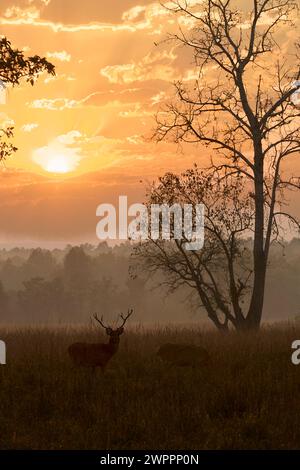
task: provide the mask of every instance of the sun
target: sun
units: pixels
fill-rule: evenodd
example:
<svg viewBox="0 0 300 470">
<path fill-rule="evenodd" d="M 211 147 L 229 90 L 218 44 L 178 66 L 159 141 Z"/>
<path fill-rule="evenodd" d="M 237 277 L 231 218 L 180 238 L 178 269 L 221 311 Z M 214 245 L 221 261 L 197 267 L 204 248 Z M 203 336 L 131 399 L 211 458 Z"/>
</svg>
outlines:
<svg viewBox="0 0 300 470">
<path fill-rule="evenodd" d="M 48 160 L 48 161 L 44 163 L 44 168 L 47 172 L 54 173 L 60 173 L 62 174 L 71 172 L 73 170 L 72 165 L 68 156 L 61 154 L 56 154 L 58 155 L 51 156 Z"/>
<path fill-rule="evenodd" d="M 60 174 L 64 174 L 69 173 L 75 171 L 78 166 L 81 159 L 80 150 L 79 148 L 69 147 L 60 142 L 52 142 L 47 146 L 36 149 L 33 153 L 32 158 L 35 163 L 36 163 L 46 171 L 50 173 Z"/>
</svg>

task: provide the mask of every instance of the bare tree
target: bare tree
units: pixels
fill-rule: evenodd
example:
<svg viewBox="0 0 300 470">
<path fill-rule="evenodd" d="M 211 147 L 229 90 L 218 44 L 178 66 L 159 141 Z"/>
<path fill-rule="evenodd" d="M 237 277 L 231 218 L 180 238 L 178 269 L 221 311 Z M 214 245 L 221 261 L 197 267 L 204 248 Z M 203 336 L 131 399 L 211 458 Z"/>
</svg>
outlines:
<svg viewBox="0 0 300 470">
<path fill-rule="evenodd" d="M 246 229 L 252 229 L 249 219 L 250 212 L 244 210 L 233 202 L 236 211 L 224 212 L 225 222 L 232 232 L 228 234 L 223 251 L 224 261 L 227 257 L 227 292 L 220 293 L 218 280 L 207 271 L 210 281 L 208 287 L 200 272 L 207 267 L 207 257 L 218 261 L 218 250 L 207 250 L 207 245 L 200 254 L 194 254 L 199 260 L 197 270 L 189 266 L 189 257 L 182 252 L 179 264 L 175 267 L 165 249 L 160 261 L 151 266 L 163 269 L 173 276 L 184 279 L 181 269 L 194 273 L 193 282 L 197 282 L 199 294 L 209 316 L 219 328 L 228 328 L 228 321 L 237 328 L 256 329 L 260 326 L 263 308 L 266 275 L 270 246 L 273 239 L 279 237 L 284 217 L 299 229 L 299 223 L 284 206 L 287 190 L 300 189 L 300 176 L 285 176 L 284 164 L 290 156 L 299 156 L 300 146 L 300 135 L 299 126 L 300 110 L 293 98 L 300 87 L 299 48 L 295 45 L 295 55 L 279 60 L 280 33 L 287 26 L 291 27 L 293 19 L 297 18 L 297 4 L 290 0 L 253 0 L 250 11 L 242 12 L 235 8 L 232 0 L 205 0 L 197 4 L 183 0 L 168 2 L 168 6 L 175 14 L 184 15 L 190 20 L 184 23 L 194 26 L 186 31 L 182 30 L 170 38 L 192 52 L 200 78 L 190 88 L 183 80 L 175 83 L 176 99 L 158 113 L 155 137 L 158 141 L 170 139 L 178 143 L 204 144 L 211 153 L 211 166 L 206 171 L 207 178 L 214 174 L 214 182 L 226 208 L 226 185 L 231 186 L 233 201 L 236 197 L 235 187 L 241 175 L 248 190 L 248 198 L 253 200 L 253 233 L 251 250 L 253 267 L 243 280 L 237 275 L 236 252 L 230 253 L 230 240 L 234 243 L 238 229 L 235 224 L 238 211 L 242 210 L 242 223 L 240 234 Z M 243 311 L 240 301 L 244 291 L 245 279 L 252 282 L 247 309 Z M 212 214 L 209 204 L 205 204 L 208 210 L 209 224 L 220 223 L 217 211 Z M 219 323 L 218 310 L 222 310 L 225 320 Z"/>
<path fill-rule="evenodd" d="M 182 286 L 188 286 L 196 295 L 196 304 L 205 308 L 209 318 L 219 330 L 227 330 L 231 324 L 235 329 L 246 329 L 246 322 L 243 312 L 243 306 L 249 294 L 252 269 L 248 238 L 254 230 L 254 200 L 249 195 L 249 190 L 245 186 L 245 178 L 242 174 L 238 176 L 226 175 L 218 171 L 208 173 L 195 167 L 180 175 L 169 173 L 159 179 L 159 184 L 152 186 L 148 198 L 150 216 L 151 204 L 159 205 L 166 204 L 172 207 L 174 203 L 182 205 L 189 204 L 194 208 L 198 204 L 203 204 L 205 209 L 205 238 L 204 247 L 200 250 L 186 250 L 186 243 L 190 241 L 183 230 L 181 239 L 174 237 L 174 217 L 170 217 L 171 241 L 150 238 L 150 240 L 136 245 L 133 254 L 133 272 L 143 270 L 145 266 L 149 275 L 154 276 L 159 270 L 163 275 L 163 280 L 159 279 L 159 285 L 164 285 L 169 291 L 173 292 Z M 195 296 L 189 296 L 190 300 L 194 300 Z"/>
</svg>

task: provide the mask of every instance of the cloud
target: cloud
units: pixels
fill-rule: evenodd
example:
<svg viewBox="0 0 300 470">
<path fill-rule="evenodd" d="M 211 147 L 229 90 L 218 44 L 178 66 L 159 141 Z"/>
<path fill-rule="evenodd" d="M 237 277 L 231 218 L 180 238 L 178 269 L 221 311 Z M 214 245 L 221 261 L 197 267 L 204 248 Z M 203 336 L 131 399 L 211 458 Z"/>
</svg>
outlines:
<svg viewBox="0 0 300 470">
<path fill-rule="evenodd" d="M 62 62 L 70 62 L 71 60 L 71 55 L 64 50 L 63 51 L 47 52 L 47 54 L 46 54 L 49 59 L 54 59 L 58 60 Z"/>
<path fill-rule="evenodd" d="M 129 21 L 136 20 L 140 15 L 146 11 L 146 7 L 144 6 L 136 6 L 124 12 L 122 16 L 122 20 L 125 21 Z"/>
<path fill-rule="evenodd" d="M 34 100 L 33 102 L 29 104 L 30 107 L 36 109 L 42 109 L 56 111 L 61 111 L 65 109 L 75 108 L 78 103 L 76 100 L 72 100 L 64 98 L 50 99 L 44 98 L 42 99 Z"/>
<path fill-rule="evenodd" d="M 84 98 L 80 100 L 70 99 L 66 98 L 62 98 L 50 99 L 44 98 L 36 100 L 28 104 L 30 108 L 38 109 L 42 109 L 54 111 L 62 111 L 68 109 L 78 108 L 85 104 L 92 97 L 97 94 L 97 92 L 91 94 Z"/>
<path fill-rule="evenodd" d="M 58 142 L 63 145 L 72 145 L 77 142 L 76 141 L 82 137 L 82 134 L 78 130 L 74 130 L 67 133 L 68 134 L 61 135 L 57 137 L 57 142 Z"/>
<path fill-rule="evenodd" d="M 51 29 L 54 33 L 61 32 L 66 32 L 71 33 L 85 31 L 104 31 L 116 32 L 121 31 L 133 32 L 147 30 L 151 35 L 154 23 L 158 24 L 163 20 L 167 22 L 166 17 L 171 15 L 169 11 L 155 1 L 148 3 L 146 7 L 137 5 L 122 12 L 122 6 L 116 5 L 110 7 L 102 5 L 102 2 L 92 2 L 91 8 L 87 8 L 83 11 L 84 7 L 80 9 L 73 7 L 74 1 L 67 3 L 65 7 L 70 9 L 69 16 L 71 22 L 67 24 L 59 21 L 60 17 L 59 13 L 61 6 L 56 4 L 56 9 L 54 5 L 56 2 L 51 2 L 50 9 L 53 15 L 49 15 L 49 8 L 43 8 L 50 4 L 49 0 L 41 0 L 42 4 L 40 9 L 34 6 L 29 8 L 11 7 L 6 10 L 8 14 L 4 15 L 0 20 L 0 24 L 5 25 L 13 25 L 17 26 L 26 25 Z M 121 14 L 117 22 L 99 21 L 109 9 L 111 10 L 110 17 L 117 15 L 112 15 L 112 11 L 118 10 Z M 52 3 L 54 7 L 51 9 Z"/>
<path fill-rule="evenodd" d="M 41 5 L 48 6 L 50 4 L 51 0 L 37 0 L 43 4 Z M 36 2 L 36 0 L 27 0 L 29 4 L 32 4 Z"/>
<path fill-rule="evenodd" d="M 103 23 L 98 22 L 86 24 L 70 24 L 58 23 L 41 19 L 40 18 L 40 11 L 34 8 L 23 10 L 16 6 L 14 10 L 8 8 L 8 15 L 4 15 L 4 17 L 0 18 L 0 25 L 5 26 L 5 25 L 18 26 L 28 25 L 38 27 L 42 27 L 50 29 L 55 33 L 62 32 L 70 33 L 83 32 L 107 32 L 116 32 L 120 31 L 135 32 L 137 31 L 151 28 L 151 24 L 148 22 L 140 22 L 136 24 L 126 23 L 117 24 Z"/>
<path fill-rule="evenodd" d="M 157 80 L 172 81 L 174 78 L 174 70 L 173 63 L 177 57 L 173 49 L 170 51 L 166 51 L 151 52 L 139 61 L 125 64 L 111 65 L 104 67 L 100 70 L 100 74 L 104 77 L 108 79 L 110 83 L 117 84 L 128 84 L 136 81 Z"/>
<path fill-rule="evenodd" d="M 9 127 L 14 127 L 15 123 L 16 122 L 5 113 L 1 112 L 0 115 L 0 128 L 5 129 Z"/>
<path fill-rule="evenodd" d="M 35 123 L 26 123 L 28 124 L 24 124 L 21 128 L 22 131 L 26 133 L 30 133 L 31 132 L 35 129 L 39 127 L 39 124 Z"/>
<path fill-rule="evenodd" d="M 151 106 L 157 105 L 158 104 L 162 102 L 166 97 L 166 93 L 163 91 L 161 91 L 156 94 L 157 95 L 152 96 L 150 100 L 151 102 Z"/>
<path fill-rule="evenodd" d="M 54 76 L 48 76 L 44 79 L 44 83 L 47 84 L 53 82 L 57 82 L 58 80 L 75 81 L 76 81 L 76 77 L 72 75 L 62 74 L 57 74 Z"/>
<path fill-rule="evenodd" d="M 17 21 L 32 22 L 40 18 L 40 13 L 38 9 L 34 6 L 27 8 L 23 9 L 17 6 L 13 6 L 7 8 L 4 13 L 4 17 L 3 22 L 7 21 L 8 23 L 12 21 Z"/>
<path fill-rule="evenodd" d="M 139 103 L 137 103 L 132 107 L 130 108 L 126 107 L 126 110 L 123 110 L 118 113 L 119 116 L 123 118 L 136 118 L 148 116 L 152 116 L 153 114 L 154 113 L 145 110 L 143 106 Z"/>
</svg>

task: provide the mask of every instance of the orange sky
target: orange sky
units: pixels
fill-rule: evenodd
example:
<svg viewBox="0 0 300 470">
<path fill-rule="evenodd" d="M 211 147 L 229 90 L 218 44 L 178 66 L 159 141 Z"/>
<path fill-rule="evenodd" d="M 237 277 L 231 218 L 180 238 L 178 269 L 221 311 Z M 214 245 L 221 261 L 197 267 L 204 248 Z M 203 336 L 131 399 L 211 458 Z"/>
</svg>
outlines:
<svg viewBox="0 0 300 470">
<path fill-rule="evenodd" d="M 174 31 L 184 20 L 169 13 L 156 2 L 149 0 L 16 0 L 1 0 L 0 13 L 1 34 L 7 36 L 16 48 L 24 48 L 27 54 L 38 54 L 46 57 L 56 65 L 57 77 L 42 76 L 36 86 L 25 85 L 8 91 L 7 105 L 0 105 L 0 121 L 15 124 L 15 143 L 19 150 L 5 165 L 1 173 L 0 242 L 55 241 L 63 240 L 73 242 L 95 241 L 96 207 L 102 202 L 115 202 L 120 194 L 127 194 L 132 202 L 142 201 L 144 189 L 140 181 L 152 179 L 167 170 L 179 170 L 188 167 L 192 161 L 205 162 L 205 150 L 190 147 L 184 155 L 172 144 L 155 144 L 143 138 L 149 136 L 154 125 L 153 117 L 160 104 L 172 95 L 172 82 L 180 77 L 189 82 L 195 75 L 191 59 L 187 54 L 170 44 L 155 46 L 156 42 L 162 40 L 167 32 Z M 295 40 L 296 32 L 286 30 L 284 34 L 285 49 Z M 248 1 L 239 2 L 244 6 L 252 3 Z"/>
</svg>

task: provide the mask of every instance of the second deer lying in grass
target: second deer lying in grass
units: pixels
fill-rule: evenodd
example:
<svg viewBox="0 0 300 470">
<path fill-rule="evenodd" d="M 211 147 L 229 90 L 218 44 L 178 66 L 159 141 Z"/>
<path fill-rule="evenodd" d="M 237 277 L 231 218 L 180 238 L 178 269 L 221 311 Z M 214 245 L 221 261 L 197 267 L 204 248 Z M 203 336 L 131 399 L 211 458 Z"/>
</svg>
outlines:
<svg viewBox="0 0 300 470">
<path fill-rule="evenodd" d="M 109 361 L 117 351 L 119 346 L 120 338 L 124 331 L 124 327 L 126 322 L 133 312 L 132 308 L 130 311 L 129 309 L 126 317 L 121 313 L 122 324 L 118 328 L 114 329 L 109 326 L 106 326 L 103 322 L 103 316 L 100 320 L 95 313 L 94 318 L 106 331 L 106 333 L 109 337 L 109 341 L 107 344 L 99 343 L 74 343 L 68 348 L 68 352 L 75 365 L 94 368 L 99 367 L 104 371 Z"/>
</svg>

